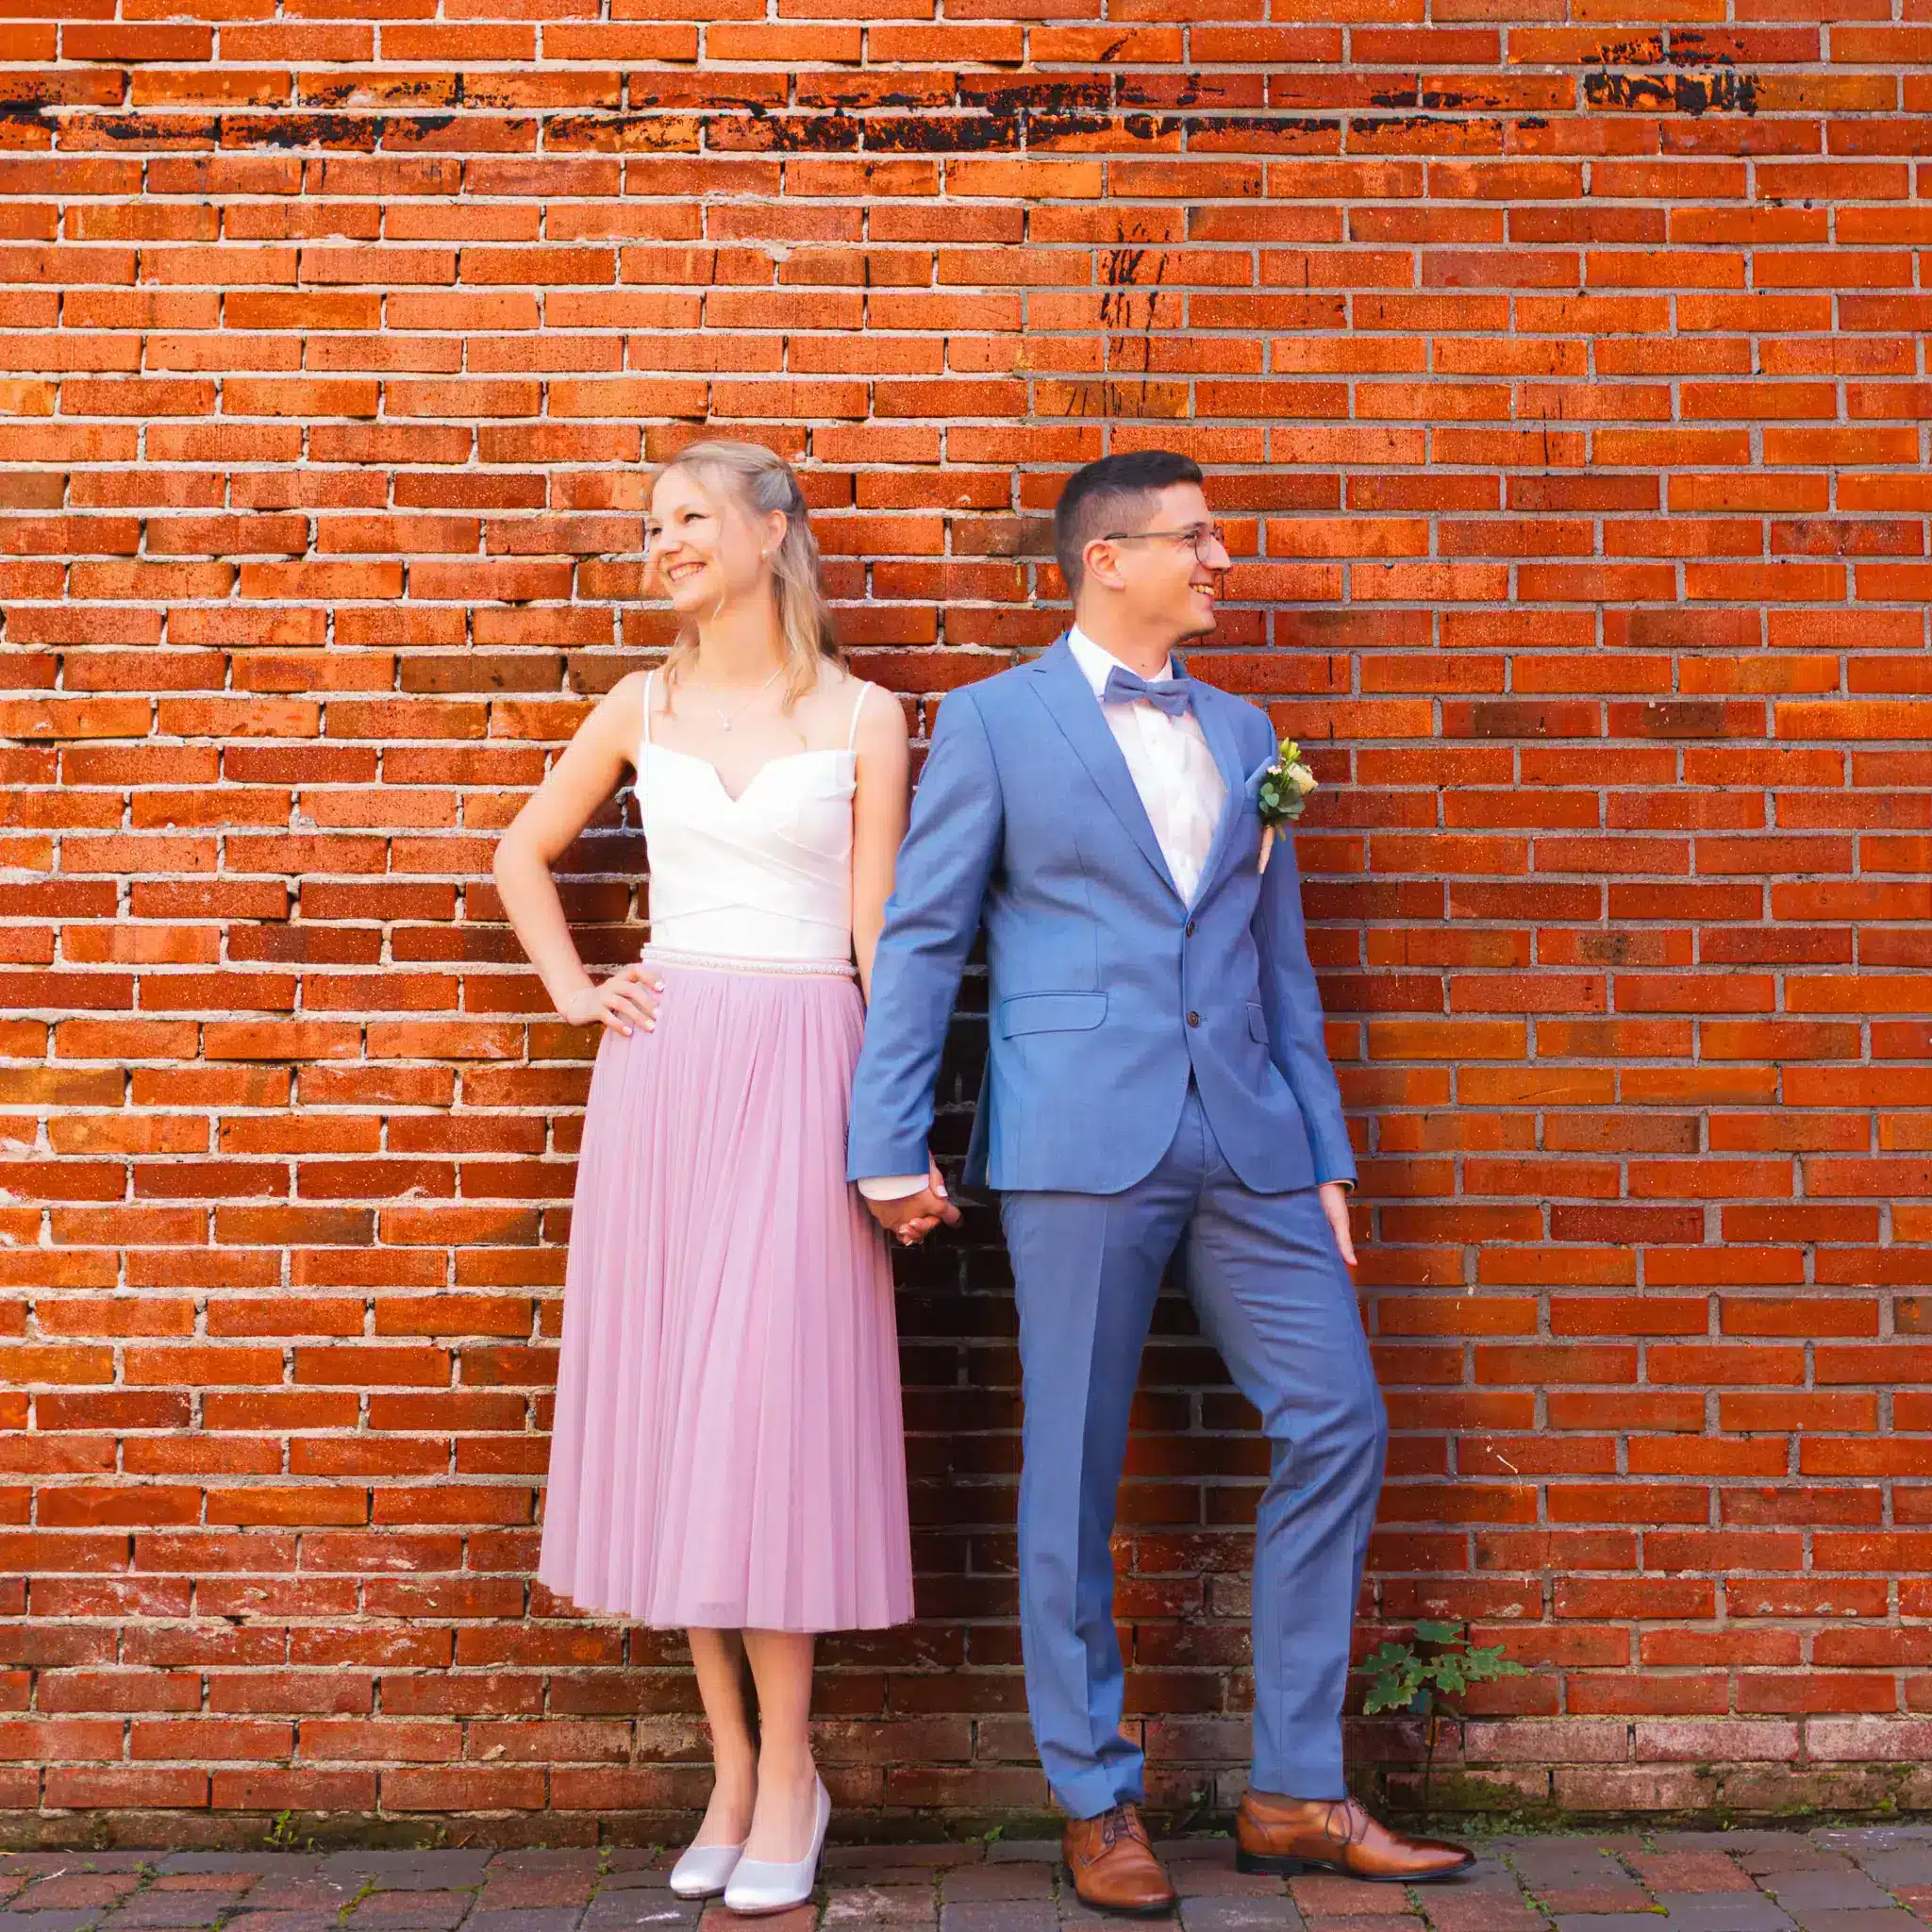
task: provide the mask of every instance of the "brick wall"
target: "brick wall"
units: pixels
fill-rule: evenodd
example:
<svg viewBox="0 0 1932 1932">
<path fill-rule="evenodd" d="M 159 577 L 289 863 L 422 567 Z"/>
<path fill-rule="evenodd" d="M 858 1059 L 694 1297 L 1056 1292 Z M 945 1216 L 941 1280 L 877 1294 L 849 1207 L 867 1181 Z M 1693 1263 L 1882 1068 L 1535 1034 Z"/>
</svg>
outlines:
<svg viewBox="0 0 1932 1932">
<path fill-rule="evenodd" d="M 1932 660 L 1925 635 L 1932 39 L 1920 0 L 68 0 L 56 20 L 24 0 L 0 31 L 0 501 L 4 611 L 0 1297 L 0 1835 L 258 1835 L 262 1814 L 495 1814 L 462 1830 L 554 1840 L 662 1828 L 704 1790 L 691 1686 L 671 1641 L 571 1618 L 530 1581 L 574 1155 L 591 1041 L 548 1017 L 489 887 L 491 841 L 593 698 L 665 640 L 637 595 L 642 468 L 708 424 L 774 440 L 803 466 L 848 638 L 924 732 L 935 695 L 1049 638 L 1058 621 L 1038 519 L 1068 466 L 1109 448 L 1176 443 L 1208 461 L 1239 563 L 1210 676 L 1270 701 L 1324 781 L 1299 841 L 1336 1057 L 1363 1153 L 1363 1287 L 1396 1431 L 1365 1628 L 1467 1615 L 1532 1669 L 1444 1749 L 1468 1801 L 1648 1807 L 1923 1801 L 1932 1683 Z M 909 1632 L 827 1646 L 824 1748 L 846 1815 L 1036 1807 L 1011 1615 L 1017 1364 L 991 1218 L 908 1265 L 902 1307 L 924 1621 Z M 1165 1807 L 1214 1808 L 1240 1786 L 1247 1522 L 1263 1461 L 1240 1404 L 1175 1302 L 1151 1352 L 1119 1548 L 1132 1688 Z M 612 809 L 571 860 L 586 953 L 610 962 L 636 945 L 641 853 Z M 1363 1774 L 1402 1778 L 1413 1740 L 1365 1735 Z"/>
</svg>

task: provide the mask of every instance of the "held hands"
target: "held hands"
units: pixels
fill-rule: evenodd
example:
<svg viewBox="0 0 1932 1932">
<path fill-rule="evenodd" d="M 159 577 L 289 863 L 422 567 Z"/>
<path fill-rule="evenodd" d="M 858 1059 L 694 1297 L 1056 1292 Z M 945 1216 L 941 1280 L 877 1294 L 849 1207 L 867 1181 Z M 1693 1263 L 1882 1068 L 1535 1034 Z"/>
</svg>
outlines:
<svg viewBox="0 0 1932 1932">
<path fill-rule="evenodd" d="M 1348 1190 L 1341 1181 L 1320 1183 L 1319 1195 L 1323 1208 L 1330 1225 L 1340 1253 L 1346 1265 L 1351 1269 L 1357 1267 L 1357 1256 L 1353 1245 L 1348 1208 Z"/>
<path fill-rule="evenodd" d="M 936 1164 L 929 1157 L 927 1186 L 912 1195 L 882 1200 L 868 1199 L 865 1203 L 880 1224 L 903 1246 L 912 1246 L 923 1241 L 940 1224 L 957 1225 L 962 1217 L 959 1209 L 951 1200 Z"/>
<path fill-rule="evenodd" d="M 633 962 L 608 977 L 572 994 L 560 1008 L 563 1019 L 576 1026 L 599 1022 L 607 1029 L 628 1037 L 638 1026 L 648 1032 L 654 1030 L 656 1015 L 663 986 L 641 962 Z"/>
</svg>

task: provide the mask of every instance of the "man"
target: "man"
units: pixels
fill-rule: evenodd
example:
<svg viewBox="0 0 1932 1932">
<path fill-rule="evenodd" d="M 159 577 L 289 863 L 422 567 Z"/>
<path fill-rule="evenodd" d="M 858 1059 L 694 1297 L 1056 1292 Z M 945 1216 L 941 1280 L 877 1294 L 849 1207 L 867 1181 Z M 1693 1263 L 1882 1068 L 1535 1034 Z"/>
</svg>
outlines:
<svg viewBox="0 0 1932 1932">
<path fill-rule="evenodd" d="M 1174 1897 L 1141 1822 L 1142 1754 L 1121 1734 L 1123 1672 L 1112 1615 L 1111 1532 L 1139 1364 L 1163 1268 L 1178 1250 L 1194 1307 L 1273 1442 L 1273 1474 L 1258 1505 L 1254 1586 L 1255 1763 L 1237 1823 L 1242 1869 L 1289 1872 L 1314 1865 L 1406 1884 L 1462 1870 L 1468 1852 L 1388 1831 L 1345 1794 L 1340 1737 L 1352 1621 L 1381 1474 L 1387 1425 L 1346 1265 L 1354 1264 L 1345 1198 L 1355 1169 L 1306 947 L 1291 840 L 1280 839 L 1262 871 L 1256 790 L 1276 749 L 1265 713 L 1174 670 L 1174 648 L 1212 632 L 1224 552 L 1193 461 L 1165 451 L 1106 458 L 1074 474 L 1055 512 L 1056 553 L 1074 603 L 1074 627 L 1039 659 L 948 695 L 940 710 L 877 951 L 851 1128 L 848 1168 L 884 1225 L 908 1239 L 957 1216 L 927 1155 L 936 1073 L 965 958 L 983 921 L 991 979 L 991 1052 L 966 1175 L 999 1190 L 1019 1307 L 1024 1413 L 1019 1533 L 1023 1643 L 1029 1710 L 1044 1770 L 1070 1823 L 1063 1849 L 1080 1898 L 1103 1910 L 1163 1912 Z"/>
</svg>

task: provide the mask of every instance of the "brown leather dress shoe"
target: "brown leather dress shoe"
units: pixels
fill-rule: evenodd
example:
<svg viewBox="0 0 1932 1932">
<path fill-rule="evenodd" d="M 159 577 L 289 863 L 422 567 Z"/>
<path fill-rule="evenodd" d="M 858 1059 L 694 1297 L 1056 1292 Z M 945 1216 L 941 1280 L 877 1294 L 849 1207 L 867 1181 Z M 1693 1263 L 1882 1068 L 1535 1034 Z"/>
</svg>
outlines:
<svg viewBox="0 0 1932 1932">
<path fill-rule="evenodd" d="M 1474 1854 L 1454 1843 L 1407 1836 L 1378 1824 L 1356 1799 L 1305 1800 L 1250 1790 L 1242 1798 L 1237 1816 L 1237 1869 L 1241 1872 L 1291 1874 L 1311 1869 L 1336 1872 L 1365 1881 L 1402 1884 L 1425 1883 L 1459 1874 L 1474 1862 Z"/>
<path fill-rule="evenodd" d="M 1156 1916 L 1172 1910 L 1176 1895 L 1156 1855 L 1137 1807 L 1124 1803 L 1095 1818 L 1070 1822 L 1063 1834 L 1063 1855 L 1078 1898 L 1091 1909 L 1131 1916 Z"/>
</svg>

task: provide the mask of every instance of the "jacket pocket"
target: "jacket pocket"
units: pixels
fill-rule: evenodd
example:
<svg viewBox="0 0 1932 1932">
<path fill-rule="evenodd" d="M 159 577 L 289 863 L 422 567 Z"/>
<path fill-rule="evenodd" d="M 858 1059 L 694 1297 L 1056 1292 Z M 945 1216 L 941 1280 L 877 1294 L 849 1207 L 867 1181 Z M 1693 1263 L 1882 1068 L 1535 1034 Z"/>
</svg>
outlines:
<svg viewBox="0 0 1932 1932">
<path fill-rule="evenodd" d="M 1067 992 L 1017 995 L 1001 1001 L 998 1009 L 998 1027 L 1002 1038 L 1036 1032 L 1090 1030 L 1100 1025 L 1107 1011 L 1108 996 L 1105 992 Z"/>
<path fill-rule="evenodd" d="M 1264 1006 L 1250 1001 L 1247 1005 L 1248 1029 L 1252 1038 L 1265 1046 L 1270 1043 Z"/>
</svg>

